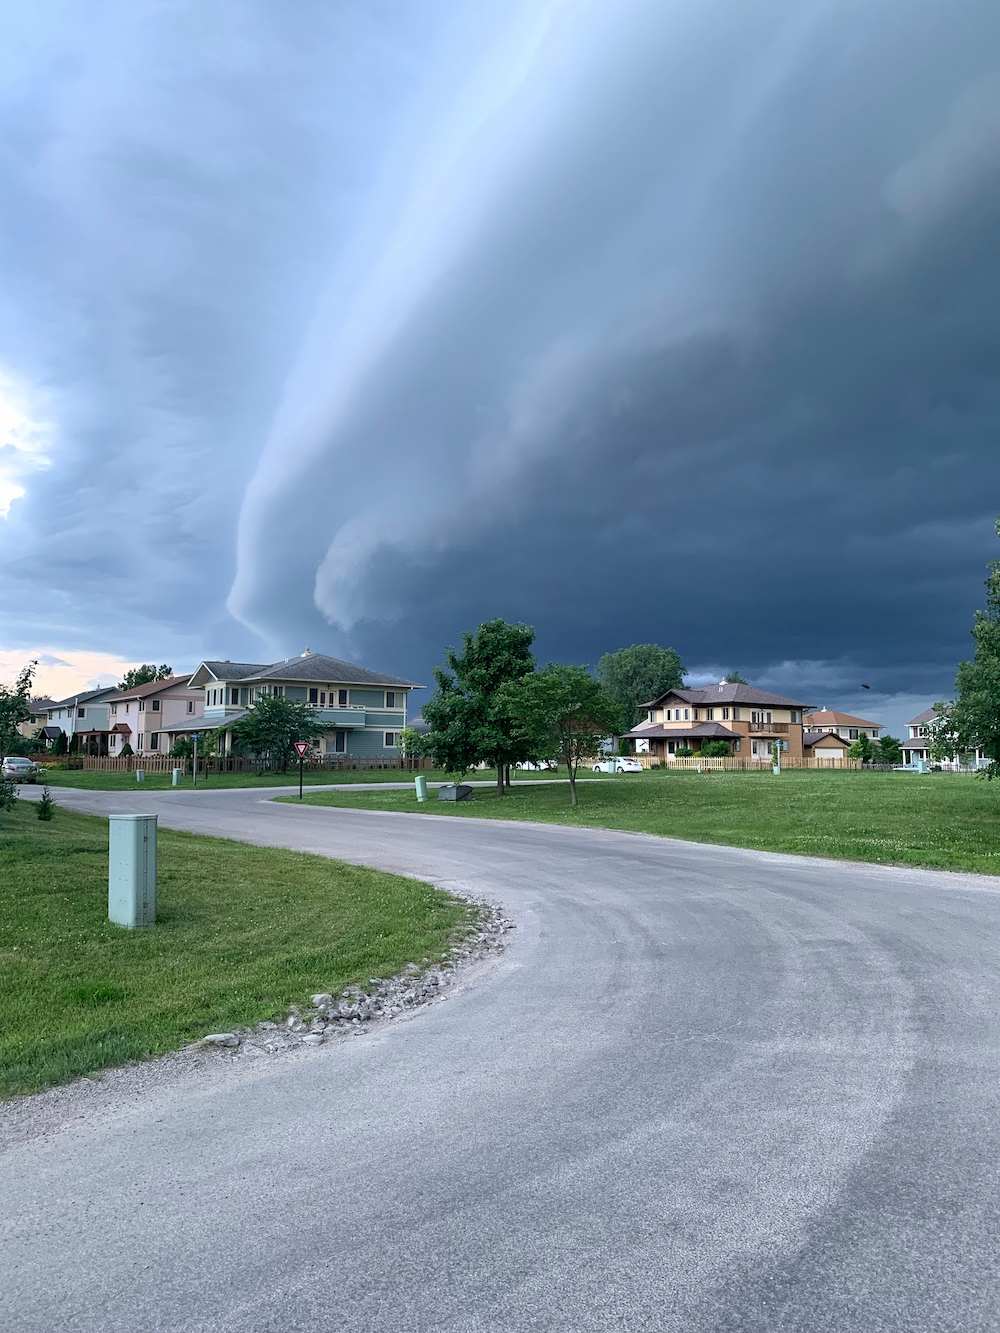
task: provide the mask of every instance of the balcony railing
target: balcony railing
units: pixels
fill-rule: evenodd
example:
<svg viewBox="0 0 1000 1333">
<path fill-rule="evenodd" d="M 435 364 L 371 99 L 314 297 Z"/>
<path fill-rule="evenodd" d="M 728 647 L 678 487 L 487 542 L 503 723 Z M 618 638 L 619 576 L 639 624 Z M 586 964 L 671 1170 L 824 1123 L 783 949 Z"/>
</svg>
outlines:
<svg viewBox="0 0 1000 1333">
<path fill-rule="evenodd" d="M 757 722 L 751 721 L 749 725 L 750 734 L 774 734 L 779 735 L 788 733 L 790 729 L 790 724 L 781 722 L 776 723 L 766 722 Z"/>
</svg>

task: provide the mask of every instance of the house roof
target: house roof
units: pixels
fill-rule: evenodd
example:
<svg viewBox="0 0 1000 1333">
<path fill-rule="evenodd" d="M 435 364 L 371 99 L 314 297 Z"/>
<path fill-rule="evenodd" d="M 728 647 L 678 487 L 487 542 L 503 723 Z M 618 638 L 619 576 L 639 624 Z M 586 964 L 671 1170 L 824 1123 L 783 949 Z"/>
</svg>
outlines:
<svg viewBox="0 0 1000 1333">
<path fill-rule="evenodd" d="M 686 703 L 700 705 L 724 704 L 728 703 L 800 708 L 808 709 L 812 706 L 771 692 L 762 690 L 749 684 L 721 682 L 717 685 L 700 688 L 682 688 L 672 689 L 641 706 L 652 708 L 671 696 L 676 696 Z"/>
<path fill-rule="evenodd" d="M 189 683 L 205 671 L 219 681 L 230 681 L 241 680 L 267 669 L 268 664 L 235 662 L 225 659 L 220 660 L 206 660 L 200 663 L 198 667 L 189 678 Z"/>
<path fill-rule="evenodd" d="M 32 699 L 29 704 L 32 714 L 38 714 L 46 711 L 50 708 L 56 706 L 53 700 L 47 696 L 43 696 Z"/>
<path fill-rule="evenodd" d="M 846 742 L 834 732 L 822 731 L 808 731 L 803 733 L 803 743 L 804 747 L 812 747 L 824 742 L 828 742 L 842 747 Z"/>
<path fill-rule="evenodd" d="M 179 686 L 185 686 L 190 678 L 186 675 L 182 676 L 175 675 L 153 682 L 148 683 L 125 690 L 120 690 L 108 696 L 106 702 L 116 702 L 147 697 L 158 694 L 168 689 Z"/>
<path fill-rule="evenodd" d="M 625 733 L 628 737 L 638 739 L 678 739 L 693 738 L 734 740 L 740 738 L 739 734 L 716 722 L 703 722 L 687 728 L 669 728 L 660 724 L 645 724 Z"/>
<path fill-rule="evenodd" d="M 308 652 L 262 668 L 246 678 L 256 680 L 280 680 L 328 682 L 338 684 L 357 685 L 394 686 L 406 688 L 424 688 L 415 682 L 385 673 L 375 672 L 368 669 L 328 655 Z"/>
<path fill-rule="evenodd" d="M 824 709 L 805 714 L 803 720 L 806 725 L 820 727 L 824 725 L 837 725 L 858 726 L 881 729 L 881 724 L 843 712 L 827 709 Z"/>
<path fill-rule="evenodd" d="M 247 709 L 242 709 L 230 712 L 224 719 L 217 719 L 190 718 L 168 726 L 162 726 L 161 729 L 172 735 L 183 735 L 218 730 L 224 730 L 243 718 L 246 714 Z"/>
<path fill-rule="evenodd" d="M 127 735 L 132 735 L 132 730 L 128 724 L 123 722 L 115 724 L 111 729 L 112 733 Z"/>
<path fill-rule="evenodd" d="M 935 708 L 931 707 L 924 710 L 909 721 L 908 725 L 915 725 L 924 724 L 933 721 L 938 715 Z"/>
<path fill-rule="evenodd" d="M 928 749 L 930 745 L 930 738 L 926 737 L 918 737 L 914 738 L 904 739 L 900 741 L 900 745 L 901 749 Z"/>
<path fill-rule="evenodd" d="M 116 691 L 116 686 L 107 686 L 76 694 L 50 704 L 49 711 L 60 708 L 84 704 L 94 699 L 110 695 Z"/>
<path fill-rule="evenodd" d="M 41 728 L 41 734 L 47 739 L 56 739 L 63 734 L 61 727 L 53 725 L 46 725 Z"/>
</svg>

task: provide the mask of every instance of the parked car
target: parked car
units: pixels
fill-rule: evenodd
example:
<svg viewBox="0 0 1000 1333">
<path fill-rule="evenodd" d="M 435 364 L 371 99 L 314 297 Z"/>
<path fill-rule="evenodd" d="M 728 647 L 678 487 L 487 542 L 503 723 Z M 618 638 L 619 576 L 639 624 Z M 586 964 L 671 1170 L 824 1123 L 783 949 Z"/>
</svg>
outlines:
<svg viewBox="0 0 1000 1333">
<path fill-rule="evenodd" d="M 638 773 L 643 772 L 643 766 L 634 758 L 618 756 L 599 761 L 593 765 L 593 773 L 601 772 L 609 774 Z"/>
<path fill-rule="evenodd" d="M 0 769 L 3 777 L 18 782 L 36 783 L 40 770 L 38 765 L 31 759 L 19 756 L 8 756 L 3 759 Z"/>
</svg>

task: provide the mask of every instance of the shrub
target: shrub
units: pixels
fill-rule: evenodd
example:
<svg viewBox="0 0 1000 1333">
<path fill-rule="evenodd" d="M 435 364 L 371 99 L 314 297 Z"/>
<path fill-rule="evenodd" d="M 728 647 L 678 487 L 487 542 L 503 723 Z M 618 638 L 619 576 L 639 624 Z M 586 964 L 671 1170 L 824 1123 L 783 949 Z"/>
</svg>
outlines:
<svg viewBox="0 0 1000 1333">
<path fill-rule="evenodd" d="M 44 785 L 41 798 L 37 806 L 37 818 L 42 821 L 50 821 L 53 817 L 55 805 L 47 785 Z"/>
<path fill-rule="evenodd" d="M 0 811 L 6 811 L 12 809 L 18 797 L 18 791 L 17 786 L 13 780 L 0 775 Z"/>
<path fill-rule="evenodd" d="M 722 739 L 706 741 L 702 746 L 700 754 L 704 757 L 724 757 L 730 755 L 731 752 L 729 743 Z"/>
<path fill-rule="evenodd" d="M 68 750 L 68 742 L 66 733 L 61 730 L 53 746 L 52 753 L 57 756 L 63 756 L 67 754 Z"/>
<path fill-rule="evenodd" d="M 679 746 L 676 750 L 676 757 L 681 758 L 688 758 L 693 757 L 694 751 L 690 747 L 684 746 Z"/>
<path fill-rule="evenodd" d="M 133 757 L 134 752 L 130 744 L 126 740 L 119 753 L 119 757 L 126 758 Z"/>
</svg>

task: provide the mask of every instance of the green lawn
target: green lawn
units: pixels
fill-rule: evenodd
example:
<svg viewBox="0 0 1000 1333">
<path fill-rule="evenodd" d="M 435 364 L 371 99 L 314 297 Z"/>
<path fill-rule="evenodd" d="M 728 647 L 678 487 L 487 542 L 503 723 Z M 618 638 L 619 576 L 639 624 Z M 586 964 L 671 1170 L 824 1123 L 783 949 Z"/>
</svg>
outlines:
<svg viewBox="0 0 1000 1333">
<path fill-rule="evenodd" d="M 145 931 L 125 931 L 107 922 L 107 821 L 58 809 L 51 824 L 38 821 L 34 806 L 21 804 L 0 819 L 0 1097 L 27 1092 L 112 1065 L 169 1051 L 209 1033 L 283 1015 L 289 1004 L 398 972 L 407 962 L 441 958 L 469 924 L 473 909 L 430 885 L 306 854 L 261 848 L 165 830 L 159 832 L 158 925 Z"/>
<path fill-rule="evenodd" d="M 50 787 L 69 787 L 94 790 L 115 790 L 134 789 L 137 785 L 133 774 L 129 772 L 104 772 L 92 770 L 71 770 L 50 767 L 46 769 L 45 779 Z M 316 785 L 388 782 L 406 782 L 412 784 L 415 773 L 399 769 L 355 770 L 306 769 L 303 775 L 304 785 Z M 290 786 L 298 786 L 298 769 L 289 769 L 287 773 L 231 773 L 199 778 L 197 789 Z M 169 773 L 147 773 L 142 787 L 146 790 L 171 790 L 171 777 Z M 559 774 L 521 770 L 515 774 L 514 782 L 552 778 Z M 440 771 L 426 770 L 423 775 L 431 782 L 450 781 L 450 775 Z M 495 771 L 481 771 L 470 776 L 475 780 L 495 781 Z M 182 786 L 186 791 L 193 788 L 190 774 L 182 779 Z M 586 777 L 595 776 L 588 771 Z"/>
<path fill-rule="evenodd" d="M 418 812 L 434 816 L 470 816 L 597 826 L 774 851 L 1000 874 L 1000 786 L 968 775 L 805 771 L 787 770 L 779 778 L 767 773 L 651 773 L 621 776 L 579 787 L 579 808 L 571 809 L 567 785 L 520 789 L 499 800 L 493 792 L 476 792 L 472 799 L 457 805 L 431 800 L 419 807 L 410 792 L 348 793 L 312 793 L 304 798 L 309 804 Z"/>
</svg>

